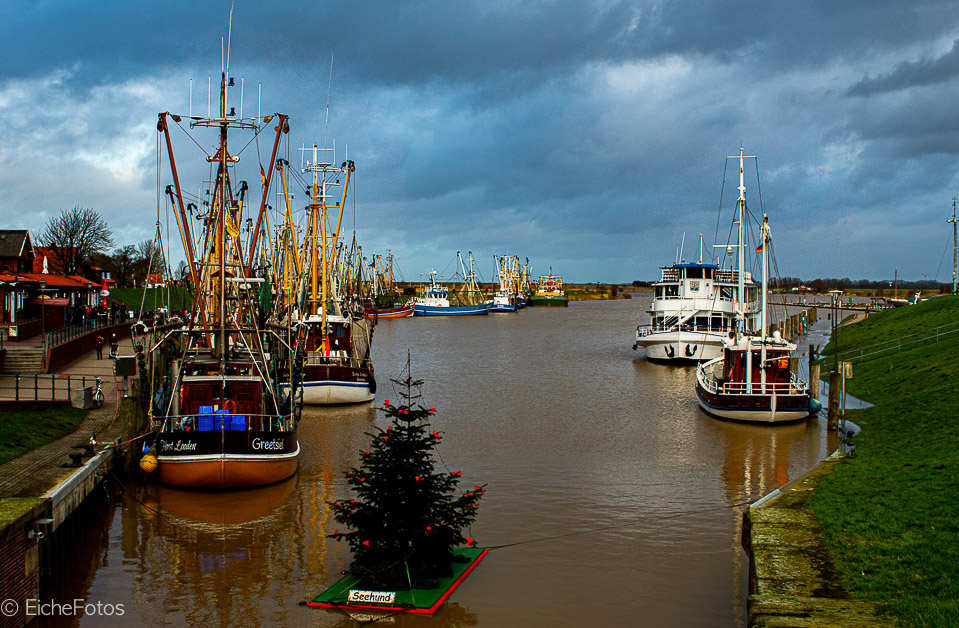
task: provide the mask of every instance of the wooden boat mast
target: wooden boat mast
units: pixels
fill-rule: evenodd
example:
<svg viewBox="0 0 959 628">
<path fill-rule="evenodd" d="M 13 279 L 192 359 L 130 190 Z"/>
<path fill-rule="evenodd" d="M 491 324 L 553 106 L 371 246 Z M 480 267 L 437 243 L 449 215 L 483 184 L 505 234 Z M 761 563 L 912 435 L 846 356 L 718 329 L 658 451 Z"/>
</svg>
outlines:
<svg viewBox="0 0 959 628">
<path fill-rule="evenodd" d="M 739 159 L 740 163 L 739 171 L 740 177 L 738 208 L 738 271 L 737 275 L 738 289 L 736 312 L 738 325 L 736 338 L 737 342 L 745 332 L 746 313 L 745 296 L 744 265 L 746 253 L 745 248 L 745 211 L 746 205 L 744 177 L 744 148 L 741 147 Z"/>
</svg>

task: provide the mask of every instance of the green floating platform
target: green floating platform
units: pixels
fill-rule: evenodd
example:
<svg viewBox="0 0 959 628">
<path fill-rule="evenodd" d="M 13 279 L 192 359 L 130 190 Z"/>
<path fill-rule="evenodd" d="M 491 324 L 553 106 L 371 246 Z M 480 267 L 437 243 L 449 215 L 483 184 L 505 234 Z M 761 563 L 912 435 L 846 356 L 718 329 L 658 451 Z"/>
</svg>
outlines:
<svg viewBox="0 0 959 628">
<path fill-rule="evenodd" d="M 338 609 L 372 610 L 376 611 L 433 614 L 448 598 L 487 554 L 489 550 L 480 548 L 457 548 L 453 550 L 454 556 L 465 557 L 466 561 L 452 563 L 453 573 L 448 577 L 439 579 L 436 588 L 393 591 L 370 591 L 359 578 L 348 574 L 335 583 L 311 601 L 307 602 L 307 606 Z M 354 600 L 349 599 L 352 591 Z"/>
</svg>

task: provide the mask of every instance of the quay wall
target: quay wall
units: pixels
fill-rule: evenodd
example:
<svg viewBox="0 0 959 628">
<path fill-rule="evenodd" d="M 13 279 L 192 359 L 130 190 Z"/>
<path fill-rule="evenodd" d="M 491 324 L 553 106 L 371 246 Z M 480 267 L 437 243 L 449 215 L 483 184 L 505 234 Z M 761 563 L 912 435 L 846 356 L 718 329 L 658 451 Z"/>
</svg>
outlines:
<svg viewBox="0 0 959 628">
<path fill-rule="evenodd" d="M 0 605 L 0 628 L 23 626 L 29 619 L 26 614 L 25 601 L 29 599 L 37 599 L 39 595 L 39 551 L 37 529 L 33 522 L 44 515 L 46 508 L 45 500 L 37 498 L 10 498 L 0 500 Z"/>
<path fill-rule="evenodd" d="M 124 455 L 114 445 L 107 445 L 66 477 L 55 481 L 53 486 L 38 496 L 0 498 L 0 606 L 0 628 L 23 626 L 33 618 L 26 614 L 26 601 L 41 599 L 41 573 L 51 569 L 52 554 L 48 548 L 72 543 L 71 526 L 63 524 L 89 515 L 77 511 L 99 487 L 108 473 L 124 459 L 136 461 L 134 455 Z M 137 432 L 139 413 L 134 399 L 122 399 L 116 421 L 120 428 L 98 437 L 107 440 L 129 441 Z M 67 461 L 68 444 L 64 450 L 60 445 L 48 467 L 35 469 L 36 475 L 44 475 Z M 12 494 L 26 490 L 33 478 L 29 478 L 23 488 L 10 490 Z M 136 451 L 132 445 L 126 451 Z M 58 445 L 52 442 L 48 447 Z"/>
</svg>

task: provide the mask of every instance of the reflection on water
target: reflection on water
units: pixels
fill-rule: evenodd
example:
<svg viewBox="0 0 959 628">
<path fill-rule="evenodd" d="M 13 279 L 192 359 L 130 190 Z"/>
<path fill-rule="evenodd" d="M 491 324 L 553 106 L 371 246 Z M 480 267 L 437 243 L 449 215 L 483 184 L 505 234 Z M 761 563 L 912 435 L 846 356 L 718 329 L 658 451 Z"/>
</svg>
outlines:
<svg viewBox="0 0 959 628">
<path fill-rule="evenodd" d="M 440 467 L 463 471 L 463 481 L 488 484 L 478 520 L 469 534 L 483 545 L 499 545 L 435 616 L 390 617 L 389 623 L 401 626 L 506 626 L 611 625 L 729 626 L 743 623 L 747 562 L 738 541 L 742 504 L 772 490 L 815 464 L 828 453 L 824 427 L 819 421 L 782 426 L 743 425 L 711 419 L 697 408 L 693 368 L 652 365 L 630 347 L 646 298 L 612 302 L 573 302 L 569 308 L 531 308 L 517 314 L 482 317 L 381 320 L 376 331 L 377 404 L 398 398 L 389 378 L 399 376 L 410 353 L 415 377 L 425 379 L 425 402 L 437 408 L 433 427 L 443 434 Z M 124 621 L 176 624 L 353 626 L 356 622 L 340 613 L 297 606 L 333 582 L 350 561 L 344 546 L 326 538 L 335 525 L 326 502 L 348 494 L 342 473 L 356 464 L 373 425 L 385 424 L 371 403 L 359 407 L 307 408 L 300 426 L 301 459 L 298 474 L 283 484 L 249 491 L 215 494 L 154 486 L 132 477 L 108 506 L 107 533 L 89 532 L 97 558 L 60 575 L 58 592 L 126 606 Z M 102 618 L 86 617 L 80 623 L 103 625 Z"/>
</svg>

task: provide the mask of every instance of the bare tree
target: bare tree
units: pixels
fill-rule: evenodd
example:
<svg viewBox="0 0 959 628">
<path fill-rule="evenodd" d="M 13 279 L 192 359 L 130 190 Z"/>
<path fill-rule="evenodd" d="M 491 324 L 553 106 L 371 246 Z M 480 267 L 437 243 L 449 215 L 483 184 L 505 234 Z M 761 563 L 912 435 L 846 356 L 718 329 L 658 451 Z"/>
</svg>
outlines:
<svg viewBox="0 0 959 628">
<path fill-rule="evenodd" d="M 144 240 L 137 245 L 135 254 L 134 271 L 135 278 L 139 284 L 142 284 L 148 279 L 147 274 L 164 274 L 165 264 L 162 250 L 158 245 L 156 240 Z"/>
<path fill-rule="evenodd" d="M 67 275 L 74 275 L 79 272 L 82 262 L 92 254 L 106 252 L 113 244 L 112 231 L 101 216 L 93 209 L 76 206 L 71 210 L 64 210 L 49 220 L 38 239 L 42 245 L 49 248 L 49 253 L 55 265 Z"/>
<path fill-rule="evenodd" d="M 178 281 L 183 281 L 189 277 L 189 266 L 185 261 L 181 260 L 178 264 L 176 269 L 174 273 L 174 278 Z"/>
<path fill-rule="evenodd" d="M 113 273 L 113 278 L 117 283 L 117 288 L 124 288 L 129 287 L 130 279 L 133 277 L 137 260 L 137 251 L 135 246 L 130 245 L 116 249 L 110 257 L 111 263 L 111 269 Z"/>
</svg>

